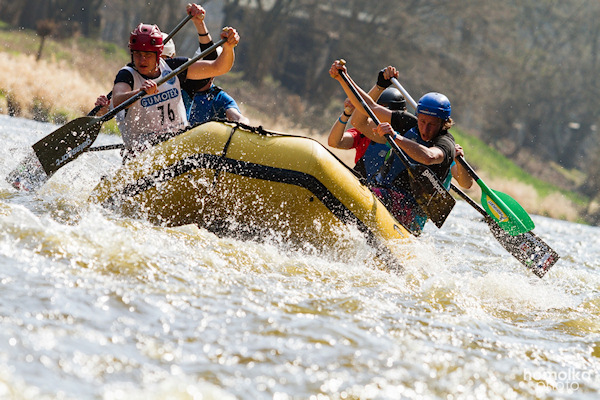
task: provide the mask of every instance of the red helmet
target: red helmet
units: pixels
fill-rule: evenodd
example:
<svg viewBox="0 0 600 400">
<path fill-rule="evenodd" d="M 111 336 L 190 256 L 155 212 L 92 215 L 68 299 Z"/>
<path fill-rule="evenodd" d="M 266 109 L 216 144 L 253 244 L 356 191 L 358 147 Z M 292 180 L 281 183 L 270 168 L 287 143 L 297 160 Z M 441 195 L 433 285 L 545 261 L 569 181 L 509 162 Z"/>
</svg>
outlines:
<svg viewBox="0 0 600 400">
<path fill-rule="evenodd" d="M 131 31 L 129 42 L 129 47 L 131 51 L 140 51 L 157 52 L 157 59 L 160 57 L 163 50 L 163 37 L 161 32 L 157 25 L 153 25 L 140 23 L 132 33 Z"/>
</svg>

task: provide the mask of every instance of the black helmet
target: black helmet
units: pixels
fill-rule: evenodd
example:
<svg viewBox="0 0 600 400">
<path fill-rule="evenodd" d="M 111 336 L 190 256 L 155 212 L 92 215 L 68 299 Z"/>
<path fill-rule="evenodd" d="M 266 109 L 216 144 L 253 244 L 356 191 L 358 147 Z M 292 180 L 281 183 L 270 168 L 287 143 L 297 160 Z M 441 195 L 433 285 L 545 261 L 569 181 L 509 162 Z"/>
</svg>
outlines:
<svg viewBox="0 0 600 400">
<path fill-rule="evenodd" d="M 406 110 L 406 101 L 404 97 L 400 91 L 395 88 L 389 87 L 383 91 L 379 98 L 378 97 L 377 103 L 392 110 Z"/>
</svg>

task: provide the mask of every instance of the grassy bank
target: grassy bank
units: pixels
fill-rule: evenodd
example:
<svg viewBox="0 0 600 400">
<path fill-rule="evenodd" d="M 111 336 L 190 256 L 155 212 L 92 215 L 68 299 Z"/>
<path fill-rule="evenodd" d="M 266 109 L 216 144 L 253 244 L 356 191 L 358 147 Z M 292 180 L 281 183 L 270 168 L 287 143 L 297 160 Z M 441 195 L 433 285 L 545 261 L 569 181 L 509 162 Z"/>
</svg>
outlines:
<svg viewBox="0 0 600 400">
<path fill-rule="evenodd" d="M 529 174 L 520 167 L 496 150 L 492 148 L 476 137 L 463 132 L 458 128 L 453 128 L 453 134 L 457 140 L 465 149 L 466 157 L 479 173 L 488 186 L 493 189 L 504 192 L 515 198 L 528 212 L 558 219 L 564 219 L 572 221 L 583 222 L 582 210 L 587 210 L 589 200 L 571 191 L 565 190 L 553 184 L 536 178 Z M 469 192 L 478 198 L 481 193 L 478 188 Z"/>
<path fill-rule="evenodd" d="M 14 31 L 0 25 L 0 67 L 4 72 L 0 77 L 0 113 L 15 115 L 62 124 L 74 118 L 84 115 L 91 110 L 98 95 L 108 93 L 112 86 L 112 81 L 119 68 L 130 60 L 125 50 L 113 45 L 81 38 L 73 38 L 59 42 L 51 39 L 47 40 L 41 60 L 35 60 L 41 42 L 34 32 Z M 508 159 L 475 137 L 456 128 L 452 131 L 458 141 L 465 149 L 467 158 L 491 188 L 504 192 L 515 198 L 528 212 L 573 221 L 583 221 L 583 216 L 588 207 L 589 200 L 542 180 L 533 177 Z M 314 137 L 326 145 L 326 136 L 341 107 L 343 98 L 333 100 L 329 109 L 310 112 L 311 108 L 299 96 L 285 93 L 273 82 L 266 82 L 259 88 L 244 81 L 239 74 L 232 72 L 217 79 L 217 84 L 221 85 L 238 101 L 243 113 L 249 117 L 253 125 L 260 125 L 271 130 Z M 347 164 L 352 165 L 355 152 L 333 150 Z M 481 195 L 477 185 L 467 193 L 477 200 Z M 113 120 L 103 125 L 105 131 L 117 131 Z"/>
<path fill-rule="evenodd" d="M 126 63 L 129 57 L 126 51 L 114 45 L 78 37 L 59 41 L 46 39 L 40 61 L 36 60 L 40 45 L 40 40 L 33 31 L 11 30 L 0 24 L 0 67 L 4 73 L 0 77 L 0 113 L 13 115 L 61 124 L 76 117 L 84 115 L 91 110 L 98 95 L 108 93 L 112 86 L 112 81 L 118 68 Z"/>
</svg>

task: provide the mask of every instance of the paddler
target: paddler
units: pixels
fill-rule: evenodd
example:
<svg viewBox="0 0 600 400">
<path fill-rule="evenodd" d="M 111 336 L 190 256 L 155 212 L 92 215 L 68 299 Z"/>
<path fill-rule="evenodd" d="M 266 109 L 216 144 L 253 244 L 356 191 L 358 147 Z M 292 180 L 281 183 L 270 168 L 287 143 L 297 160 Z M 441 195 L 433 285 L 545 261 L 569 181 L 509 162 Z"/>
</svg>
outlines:
<svg viewBox="0 0 600 400">
<path fill-rule="evenodd" d="M 188 114 L 189 124 L 194 125 L 215 119 L 225 119 L 249 125 L 250 123 L 249 119 L 243 115 L 237 103 L 232 96 L 220 87 L 214 84 L 214 77 L 200 80 L 188 79 L 183 83 L 184 94 L 187 98 L 186 107 Z M 194 23 L 198 32 L 199 42 L 199 46 L 196 55 L 204 51 L 208 48 L 213 45 L 212 37 L 205 23 L 205 17 L 200 21 L 194 19 Z M 205 57 L 205 59 L 213 59 L 217 57 L 217 52 L 213 52 Z"/>
<path fill-rule="evenodd" d="M 389 134 L 413 162 L 427 165 L 438 177 L 442 182 L 446 181 L 449 186 L 450 171 L 457 148 L 449 129 L 454 124 L 451 115 L 451 106 L 447 97 L 439 93 L 428 93 L 420 99 L 417 107 L 416 118 L 404 109 L 391 109 L 377 102 L 370 96 L 357 86 L 359 93 L 381 122 L 377 127 L 370 119 L 359 125 L 363 130 L 372 129 L 371 141 L 358 163 L 363 165 L 368 184 L 399 221 L 417 235 L 424 224 L 424 215 L 412 197 L 408 172 L 404 165 L 387 144 L 384 135 Z M 329 75 L 341 84 L 350 102 L 344 111 L 344 119 L 340 116 L 339 123 L 344 125 L 349 120 L 346 116 L 358 110 L 363 121 L 369 116 L 341 76 L 339 70 L 346 71 L 346 66 L 339 61 L 335 61 L 330 68 Z M 378 96 L 391 85 L 391 77 L 398 78 L 398 71 L 392 66 L 380 70 L 376 85 L 369 93 Z M 457 176 L 463 178 L 467 175 L 457 171 Z M 459 184 L 471 185 L 465 181 Z"/>
<path fill-rule="evenodd" d="M 189 125 L 182 96 L 181 81 L 187 79 L 204 79 L 225 74 L 231 69 L 235 58 L 234 49 L 239 42 L 239 35 L 234 28 L 228 27 L 221 32 L 221 38 L 226 38 L 221 54 L 214 60 L 198 60 L 177 76 L 160 86 L 156 85 L 155 79 L 170 73 L 190 59 L 183 57 L 175 57 L 164 60 L 160 57 L 164 49 L 162 31 L 155 25 L 141 23 L 130 33 L 129 46 L 131 52 L 132 62 L 120 70 L 115 79 L 113 88 L 112 105 L 116 107 L 141 91 L 145 91 L 147 95 L 126 109 L 125 115 L 119 126 L 125 147 L 124 158 L 129 158 L 155 144 L 160 136 L 176 133 Z M 188 4 L 186 10 L 194 22 L 204 21 L 205 9 L 196 4 Z"/>
</svg>

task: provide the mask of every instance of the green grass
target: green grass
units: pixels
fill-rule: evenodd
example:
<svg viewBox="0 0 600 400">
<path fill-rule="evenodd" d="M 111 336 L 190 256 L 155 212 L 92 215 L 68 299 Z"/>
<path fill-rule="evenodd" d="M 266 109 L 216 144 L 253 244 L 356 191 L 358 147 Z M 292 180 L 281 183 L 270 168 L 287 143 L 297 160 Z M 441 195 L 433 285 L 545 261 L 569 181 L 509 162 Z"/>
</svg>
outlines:
<svg viewBox="0 0 600 400">
<path fill-rule="evenodd" d="M 101 130 L 102 133 L 113 135 L 120 136 L 120 132 L 115 118 L 103 123 Z"/>
<path fill-rule="evenodd" d="M 533 177 L 499 152 L 491 147 L 481 140 L 473 136 L 467 134 L 456 127 L 452 127 L 452 133 L 456 140 L 465 150 L 467 160 L 474 168 L 486 171 L 487 175 L 491 177 L 518 181 L 530 185 L 535 189 L 539 196 L 543 198 L 554 192 L 560 192 L 569 199 L 577 204 L 582 205 L 589 203 L 589 199 L 579 194 L 566 190 L 560 188 L 548 182 Z"/>
<path fill-rule="evenodd" d="M 35 35 L 35 33 L 31 31 L 29 32 L 21 30 L 9 30 L 4 23 L 0 31 L 0 51 L 3 51 L 15 54 L 19 53 L 34 54 L 37 50 L 39 46 L 39 41 Z"/>
</svg>

